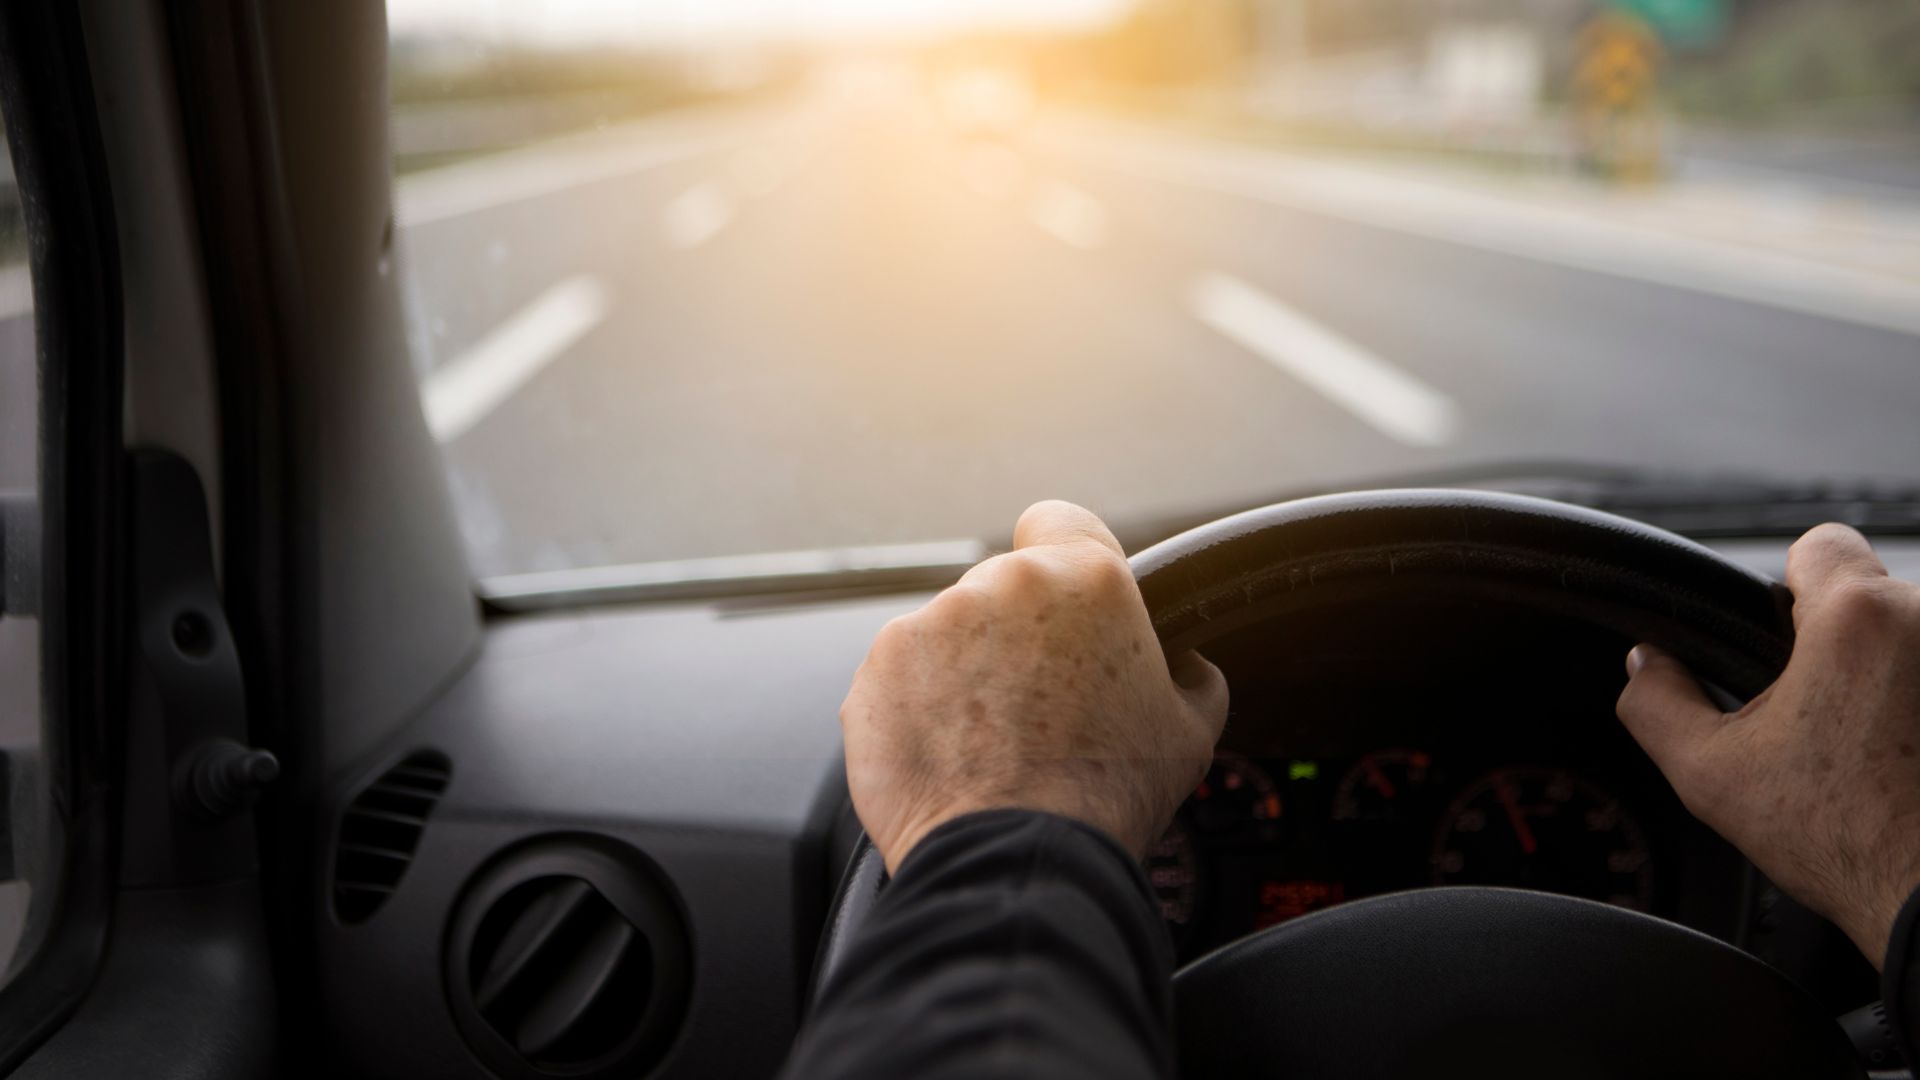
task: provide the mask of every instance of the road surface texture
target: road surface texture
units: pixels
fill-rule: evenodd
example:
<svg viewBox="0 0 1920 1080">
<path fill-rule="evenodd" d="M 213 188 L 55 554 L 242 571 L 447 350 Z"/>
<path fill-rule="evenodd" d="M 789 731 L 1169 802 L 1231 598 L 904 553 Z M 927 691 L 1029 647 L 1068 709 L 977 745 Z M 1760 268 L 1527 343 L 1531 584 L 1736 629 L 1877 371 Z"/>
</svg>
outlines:
<svg viewBox="0 0 1920 1080">
<path fill-rule="evenodd" d="M 1275 492 L 1436 467 L 1547 458 L 1798 478 L 1920 479 L 1920 204 L 1837 208 L 1696 192 L 1630 195 L 1312 159 L 1105 121 L 1046 116 L 1014 132 L 957 131 L 910 91 L 725 112 L 682 113 L 403 178 L 397 195 L 427 417 L 442 443 L 477 576 L 778 551 L 1003 536 L 1020 509 L 1039 497 L 1073 498 L 1121 522 L 1259 502 Z"/>
</svg>

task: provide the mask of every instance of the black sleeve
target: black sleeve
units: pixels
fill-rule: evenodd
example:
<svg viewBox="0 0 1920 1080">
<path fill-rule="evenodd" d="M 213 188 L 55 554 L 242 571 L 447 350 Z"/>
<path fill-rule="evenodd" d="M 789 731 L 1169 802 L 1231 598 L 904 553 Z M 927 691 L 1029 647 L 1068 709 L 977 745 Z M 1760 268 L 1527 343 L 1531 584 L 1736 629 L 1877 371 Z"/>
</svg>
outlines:
<svg viewBox="0 0 1920 1080">
<path fill-rule="evenodd" d="M 1142 870 L 1113 839 L 1085 824 L 1033 811 L 999 810 L 963 816 L 932 831 L 908 855 L 816 1002 L 784 1071 L 787 1079 L 929 1077 L 1153 1078 L 1174 1076 L 1170 1020 L 1171 944 Z"/>
<path fill-rule="evenodd" d="M 1882 998 L 1886 1017 L 1899 1047 L 1910 1067 L 1920 1062 L 1920 925 L 1920 888 L 1916 888 L 1903 904 L 1891 932 L 1888 949 L 1882 968 Z"/>
</svg>

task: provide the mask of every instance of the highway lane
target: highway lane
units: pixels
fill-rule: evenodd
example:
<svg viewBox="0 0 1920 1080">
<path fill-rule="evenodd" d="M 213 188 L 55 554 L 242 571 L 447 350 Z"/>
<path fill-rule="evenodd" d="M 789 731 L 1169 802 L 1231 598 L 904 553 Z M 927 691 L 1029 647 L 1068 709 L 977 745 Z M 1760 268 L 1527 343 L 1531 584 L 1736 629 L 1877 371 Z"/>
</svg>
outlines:
<svg viewBox="0 0 1920 1080">
<path fill-rule="evenodd" d="M 1781 477 L 1914 476 L 1920 431 L 1904 420 L 1920 403 L 1920 337 L 1506 255 L 1160 183 L 1082 165 L 1079 179 L 1154 232 L 1159 261 L 1238 266 L 1251 279 L 1461 399 L 1461 435 L 1440 457 L 1477 459 L 1538 455 L 1707 470 L 1742 467 Z"/>
<path fill-rule="evenodd" d="M 1788 475 L 1914 476 L 1920 457 L 1920 338 L 1893 330 L 1531 259 L 1118 169 L 1074 140 L 958 138 L 908 99 L 853 109 L 811 108 L 688 124 L 638 138 L 667 149 L 654 164 L 409 224 L 403 184 L 404 257 L 414 282 L 424 377 L 480 575 L 749 552 L 998 535 L 1033 498 L 1072 497 L 1122 521 L 1254 500 L 1278 490 L 1445 464 L 1543 456 Z"/>
</svg>

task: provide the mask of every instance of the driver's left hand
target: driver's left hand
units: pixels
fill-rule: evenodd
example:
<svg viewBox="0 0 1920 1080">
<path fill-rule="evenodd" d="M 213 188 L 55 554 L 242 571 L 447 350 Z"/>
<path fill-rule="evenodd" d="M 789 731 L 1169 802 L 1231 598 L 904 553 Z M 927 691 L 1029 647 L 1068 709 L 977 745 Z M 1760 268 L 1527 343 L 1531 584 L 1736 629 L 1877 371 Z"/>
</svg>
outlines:
<svg viewBox="0 0 1920 1080">
<path fill-rule="evenodd" d="M 1044 502 L 1027 509 L 1016 526 L 1013 551 L 985 561 L 920 610 L 892 621 L 880 632 L 841 709 L 849 784 L 858 817 L 892 872 L 919 839 L 944 822 L 973 811 L 1014 807 L 1054 812 L 1103 829 L 1136 854 L 1142 854 L 1205 774 L 1228 711 L 1228 686 L 1218 669 L 1192 652 L 1165 658 L 1121 547 L 1094 514 L 1065 502 Z"/>
</svg>

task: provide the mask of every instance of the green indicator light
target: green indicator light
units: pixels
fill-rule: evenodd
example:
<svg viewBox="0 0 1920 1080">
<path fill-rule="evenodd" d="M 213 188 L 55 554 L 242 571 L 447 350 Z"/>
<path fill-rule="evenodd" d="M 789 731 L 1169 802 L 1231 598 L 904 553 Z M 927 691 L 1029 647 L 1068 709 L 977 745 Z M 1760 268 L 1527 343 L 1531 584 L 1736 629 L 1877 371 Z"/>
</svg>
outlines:
<svg viewBox="0 0 1920 1080">
<path fill-rule="evenodd" d="M 1319 772 L 1318 762 L 1312 761 L 1297 760 L 1289 762 L 1288 769 L 1288 780 L 1312 780 L 1317 779 Z"/>
</svg>

